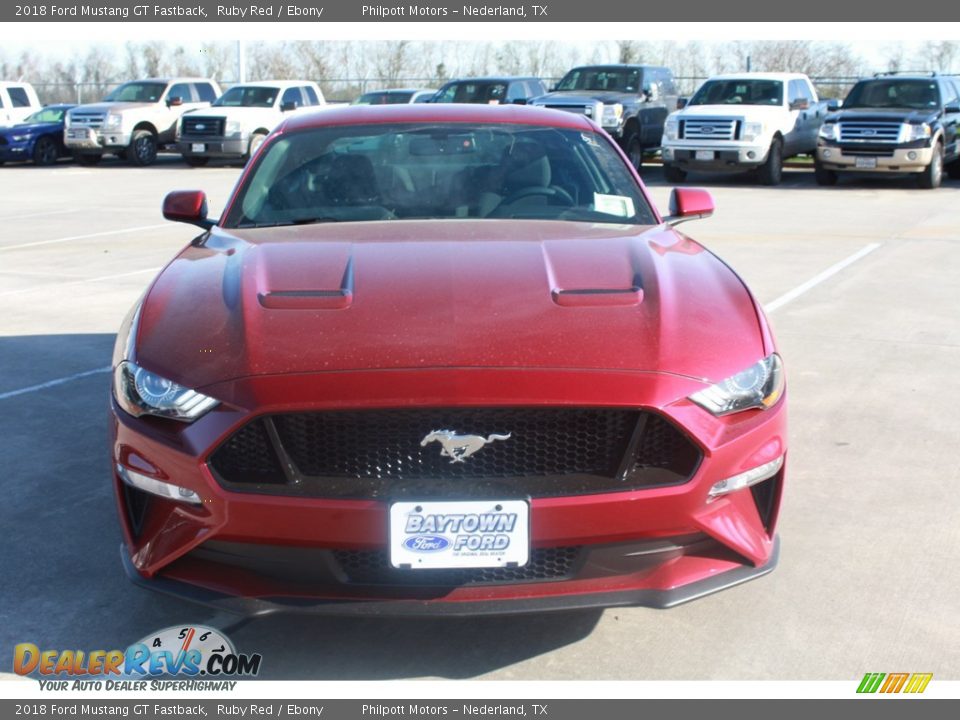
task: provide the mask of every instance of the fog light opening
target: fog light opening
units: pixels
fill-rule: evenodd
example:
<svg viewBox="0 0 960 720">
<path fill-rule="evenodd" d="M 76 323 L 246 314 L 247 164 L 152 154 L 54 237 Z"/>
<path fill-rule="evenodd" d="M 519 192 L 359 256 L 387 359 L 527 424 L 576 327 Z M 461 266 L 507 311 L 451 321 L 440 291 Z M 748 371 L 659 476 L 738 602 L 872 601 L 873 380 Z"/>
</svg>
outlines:
<svg viewBox="0 0 960 720">
<path fill-rule="evenodd" d="M 832 155 L 832 151 L 828 149 L 824 150 L 823 149 L 823 154 L 824 158 L 830 158 Z"/>
<path fill-rule="evenodd" d="M 202 500 L 197 493 L 187 488 L 155 479 L 129 469 L 118 464 L 115 469 L 123 482 L 132 487 L 153 495 L 181 502 L 193 504 L 201 504 Z"/>
<path fill-rule="evenodd" d="M 750 159 L 755 159 L 756 157 L 756 153 L 753 151 L 748 151 L 747 153 L 747 157 Z"/>
<path fill-rule="evenodd" d="M 917 159 L 917 153 L 914 151 L 909 151 L 907 154 L 907 158 L 912 161 Z"/>
<path fill-rule="evenodd" d="M 707 502 L 710 502 L 726 494 L 752 486 L 770 478 L 776 474 L 783 467 L 784 456 L 781 456 L 774 460 L 718 482 L 713 485 L 708 493 Z"/>
</svg>

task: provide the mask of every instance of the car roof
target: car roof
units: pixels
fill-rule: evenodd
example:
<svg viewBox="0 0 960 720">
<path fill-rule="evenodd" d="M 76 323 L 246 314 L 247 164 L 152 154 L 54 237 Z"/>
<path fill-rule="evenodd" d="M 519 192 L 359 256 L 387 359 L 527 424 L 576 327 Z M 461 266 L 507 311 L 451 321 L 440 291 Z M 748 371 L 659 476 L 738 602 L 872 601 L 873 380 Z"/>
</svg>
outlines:
<svg viewBox="0 0 960 720">
<path fill-rule="evenodd" d="M 743 72 L 741 73 L 728 73 L 712 76 L 708 80 L 756 79 L 761 80 L 775 80 L 810 79 L 802 73 L 776 72 Z"/>
<path fill-rule="evenodd" d="M 307 112 L 287 119 L 281 127 L 281 133 L 332 125 L 353 125 L 399 123 L 437 122 L 489 124 L 519 124 L 595 131 L 596 127 L 583 116 L 572 113 L 529 106 L 511 105 L 443 104 L 411 104 L 368 106 L 350 105 Z"/>
<path fill-rule="evenodd" d="M 305 85 L 316 86 L 316 82 L 308 80 L 285 80 L 263 79 L 265 80 L 248 81 L 232 84 L 229 88 L 242 87 L 251 87 L 274 86 L 279 88 L 298 87 Z"/>
<path fill-rule="evenodd" d="M 124 81 L 118 84 L 127 84 L 133 82 L 148 82 L 167 83 L 167 84 L 175 82 L 217 82 L 210 78 L 192 77 L 155 77 L 141 78 L 134 80 Z"/>
<path fill-rule="evenodd" d="M 437 91 L 429 88 L 389 88 L 391 89 L 373 90 L 369 90 L 362 93 L 362 95 L 365 95 L 373 93 L 405 93 L 428 92 L 435 92 Z"/>
<path fill-rule="evenodd" d="M 500 82 L 523 81 L 541 81 L 541 78 L 530 76 L 485 76 L 481 77 L 460 78 L 449 81 L 444 84 L 448 85 L 456 83 L 481 82 Z"/>
<path fill-rule="evenodd" d="M 581 65 L 571 68 L 570 72 L 577 70 L 599 68 L 622 69 L 664 69 L 664 66 L 647 64 L 629 63 L 597 63 L 593 64 L 587 64 Z"/>
</svg>

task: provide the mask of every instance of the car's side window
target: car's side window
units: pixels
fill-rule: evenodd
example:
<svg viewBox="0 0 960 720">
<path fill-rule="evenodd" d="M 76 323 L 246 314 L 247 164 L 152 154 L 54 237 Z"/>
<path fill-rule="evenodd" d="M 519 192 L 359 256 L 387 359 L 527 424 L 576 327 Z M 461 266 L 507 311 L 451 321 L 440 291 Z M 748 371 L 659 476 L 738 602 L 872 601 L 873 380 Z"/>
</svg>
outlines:
<svg viewBox="0 0 960 720">
<path fill-rule="evenodd" d="M 307 98 L 309 105 L 319 105 L 319 99 L 316 92 L 312 86 L 304 86 L 303 90 Z"/>
<path fill-rule="evenodd" d="M 509 103 L 517 99 L 521 99 L 525 97 L 526 86 L 524 82 L 518 82 L 510 82 L 508 88 L 505 100 L 508 104 Z"/>
<path fill-rule="evenodd" d="M 214 102 L 217 97 L 216 91 L 210 83 L 196 83 L 194 86 L 197 96 L 201 102 Z"/>
<path fill-rule="evenodd" d="M 303 103 L 299 88 L 292 87 L 285 90 L 281 99 L 281 105 L 288 103 L 294 103 L 299 108 Z"/>
<path fill-rule="evenodd" d="M 10 87 L 8 90 L 12 106 L 16 108 L 23 107 L 30 107 L 30 103 L 28 95 L 24 87 Z"/>
<path fill-rule="evenodd" d="M 167 95 L 167 101 L 177 97 L 181 98 L 182 102 L 189 103 L 193 101 L 190 85 L 186 83 L 177 83 L 171 87 Z"/>
</svg>

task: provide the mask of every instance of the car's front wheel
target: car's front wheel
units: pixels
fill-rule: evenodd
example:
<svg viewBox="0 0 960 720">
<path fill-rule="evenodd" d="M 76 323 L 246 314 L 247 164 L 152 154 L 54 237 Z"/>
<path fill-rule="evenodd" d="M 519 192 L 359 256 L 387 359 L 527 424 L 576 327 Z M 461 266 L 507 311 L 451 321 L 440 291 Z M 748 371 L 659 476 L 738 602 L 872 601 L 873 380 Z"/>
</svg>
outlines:
<svg viewBox="0 0 960 720">
<path fill-rule="evenodd" d="M 130 145 L 127 151 L 127 157 L 130 163 L 135 166 L 147 166 L 152 164 L 156 161 L 158 148 L 156 136 L 150 130 L 139 130 L 134 132 Z"/>
<path fill-rule="evenodd" d="M 783 165 L 782 148 L 782 141 L 778 138 L 773 141 L 770 147 L 766 161 L 758 168 L 758 179 L 761 184 L 767 186 L 774 186 L 779 185 L 782 179 L 782 169 Z"/>
<path fill-rule="evenodd" d="M 634 168 L 639 170 L 642 166 L 643 160 L 643 148 L 640 139 L 640 134 L 636 132 L 631 135 L 626 144 L 626 152 L 627 156 Z"/>
<path fill-rule="evenodd" d="M 247 155 L 245 159 L 248 160 L 254 156 L 267 137 L 264 133 L 254 133 L 251 137 Z"/>
<path fill-rule="evenodd" d="M 36 165 L 52 165 L 58 160 L 59 152 L 55 140 L 48 136 L 42 136 L 36 140 L 33 152 L 33 160 Z"/>
<path fill-rule="evenodd" d="M 930 162 L 927 166 L 918 176 L 917 181 L 920 188 L 927 189 L 934 189 L 939 187 L 942 181 L 943 165 L 943 144 L 937 141 Z"/>
</svg>

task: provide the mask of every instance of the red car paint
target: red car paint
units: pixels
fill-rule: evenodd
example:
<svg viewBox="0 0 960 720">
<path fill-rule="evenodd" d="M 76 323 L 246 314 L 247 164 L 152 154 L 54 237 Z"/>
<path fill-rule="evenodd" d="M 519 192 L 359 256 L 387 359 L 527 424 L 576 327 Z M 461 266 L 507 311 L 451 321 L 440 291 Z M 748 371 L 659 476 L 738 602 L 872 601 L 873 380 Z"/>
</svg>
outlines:
<svg viewBox="0 0 960 720">
<path fill-rule="evenodd" d="M 786 412 L 783 398 L 772 408 L 715 417 L 687 399 L 690 395 L 751 365 L 776 349 L 762 311 L 737 275 L 699 244 L 664 224 L 646 227 L 582 222 L 484 219 L 362 222 L 238 230 L 215 227 L 204 240 L 187 246 L 157 277 L 143 300 L 138 318 L 121 329 L 116 356 L 221 400 L 221 405 L 190 425 L 130 416 L 113 404 L 113 462 L 194 491 L 204 500 L 199 506 L 154 498 L 139 530 L 133 529 L 120 476 L 114 476 L 125 547 L 135 580 L 169 580 L 163 589 L 200 589 L 211 597 L 279 601 L 295 598 L 333 612 L 338 606 L 430 612 L 443 607 L 466 613 L 491 601 L 497 610 L 567 607 L 588 603 L 669 605 L 714 590 L 712 578 L 761 575 L 775 563 L 775 528 L 784 470 L 774 479 L 771 504 L 764 512 L 748 489 L 707 502 L 707 491 L 717 482 L 786 454 Z M 303 549 L 380 550 L 387 544 L 387 502 L 273 495 L 224 489 L 207 467 L 212 451 L 253 418 L 283 412 L 351 409 L 538 406 L 640 408 L 667 417 L 703 454 L 689 481 L 668 487 L 532 499 L 532 547 L 584 546 L 598 553 L 617 544 L 702 535 L 709 545 L 631 571 L 555 581 L 376 590 L 344 584 L 310 586 L 243 568 L 200 560 L 190 552 L 211 541 Z M 588 119 L 529 107 L 416 106 L 354 107 L 295 117 L 279 128 L 271 139 L 313 126 L 417 121 L 526 124 L 576 128 L 609 141 Z M 680 193 L 672 213 L 709 214 L 713 204 L 706 192 Z M 180 196 L 176 218 L 189 221 L 201 212 L 200 199 Z M 678 591 L 665 602 L 642 594 Z"/>
</svg>

